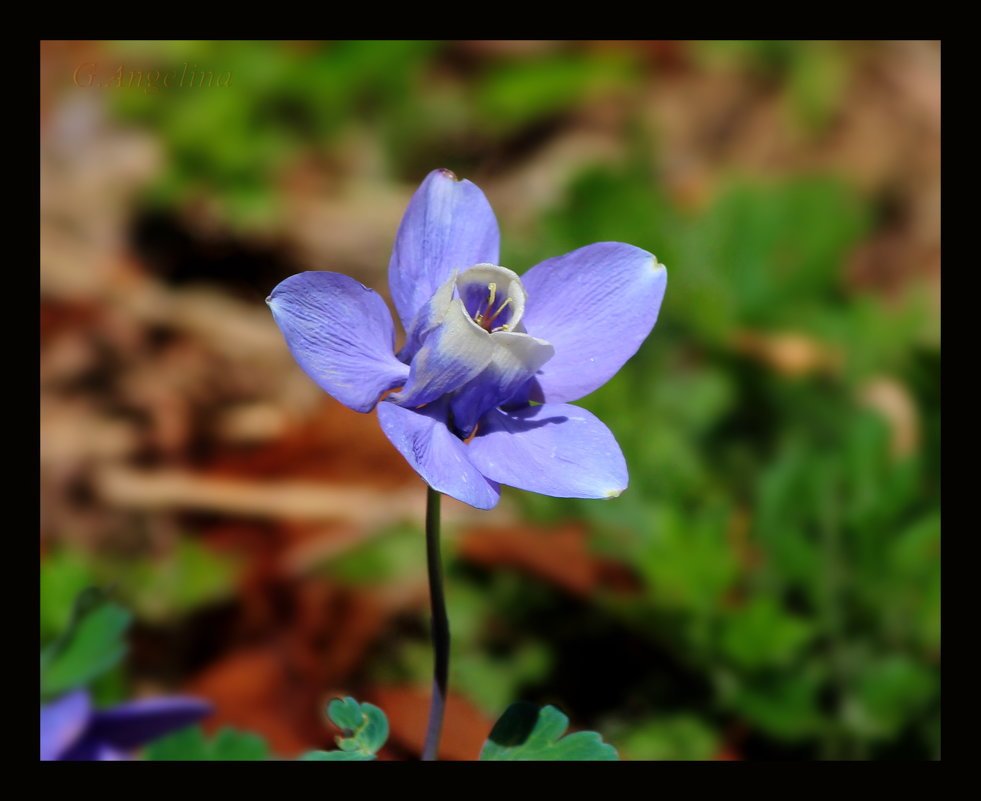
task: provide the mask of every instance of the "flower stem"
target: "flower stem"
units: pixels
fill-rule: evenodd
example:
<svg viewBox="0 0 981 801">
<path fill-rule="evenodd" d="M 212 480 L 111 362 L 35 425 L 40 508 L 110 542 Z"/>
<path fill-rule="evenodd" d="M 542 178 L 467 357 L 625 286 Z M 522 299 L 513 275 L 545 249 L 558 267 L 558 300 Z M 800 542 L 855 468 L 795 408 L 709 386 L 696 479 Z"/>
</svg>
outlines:
<svg viewBox="0 0 981 801">
<path fill-rule="evenodd" d="M 427 486 L 426 535 L 427 560 L 432 619 L 431 623 L 434 652 L 434 669 L 433 690 L 426 739 L 422 755 L 422 761 L 436 761 L 443 722 L 447 688 L 450 642 L 450 634 L 443 589 L 440 550 L 440 493 Z"/>
</svg>

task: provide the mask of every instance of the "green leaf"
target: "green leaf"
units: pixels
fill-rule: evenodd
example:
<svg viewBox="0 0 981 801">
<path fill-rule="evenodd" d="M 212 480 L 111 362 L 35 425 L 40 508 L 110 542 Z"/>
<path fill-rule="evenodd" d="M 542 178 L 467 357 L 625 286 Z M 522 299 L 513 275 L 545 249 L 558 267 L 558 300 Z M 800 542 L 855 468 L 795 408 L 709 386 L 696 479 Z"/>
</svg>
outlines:
<svg viewBox="0 0 981 801">
<path fill-rule="evenodd" d="M 681 714 L 677 715 L 658 715 L 657 719 L 647 721 L 618 737 L 618 741 L 626 758 L 638 760 L 701 761 L 711 760 L 719 751 L 721 744 L 719 735 L 703 720 L 693 715 Z"/>
<path fill-rule="evenodd" d="M 310 751 L 301 756 L 298 761 L 371 761 L 376 759 L 375 754 L 367 754 L 360 752 L 338 751 Z"/>
<path fill-rule="evenodd" d="M 261 736 L 251 732 L 241 731 L 226 727 L 217 732 L 211 743 L 211 761 L 264 761 L 270 758 L 269 746 Z"/>
<path fill-rule="evenodd" d="M 369 703 L 360 703 L 351 697 L 332 700 L 328 706 L 327 713 L 331 721 L 343 730 L 344 736 L 336 738 L 340 751 L 311 751 L 300 757 L 300 761 L 362 761 L 375 760 L 377 751 L 387 742 L 389 727 L 386 716 L 380 708 Z"/>
<path fill-rule="evenodd" d="M 891 738 L 897 736 L 908 723 L 917 716 L 930 701 L 938 695 L 938 682 L 935 672 L 905 656 L 891 655 L 873 661 L 861 670 L 857 684 L 857 692 L 846 704 L 846 715 L 851 728 L 870 738 Z"/>
<path fill-rule="evenodd" d="M 628 89 L 634 83 L 636 72 L 627 53 L 583 56 L 560 55 L 555 57 L 497 65 L 476 86 L 475 100 L 480 113 L 482 126 L 503 131 L 530 124 L 547 116 L 573 108 L 582 102 L 607 94 Z"/>
<path fill-rule="evenodd" d="M 60 547 L 45 555 L 40 564 L 40 626 L 42 642 L 47 642 L 54 639 L 65 631 L 71 623 L 74 604 L 80 593 L 97 583 L 88 560 L 75 550 Z"/>
<path fill-rule="evenodd" d="M 203 732 L 199 726 L 191 726 L 172 733 L 149 744 L 145 751 L 145 759 L 149 761 L 208 761 L 210 750 Z"/>
<path fill-rule="evenodd" d="M 269 747 L 265 740 L 259 735 L 226 727 L 220 730 L 209 741 L 205 736 L 200 726 L 192 726 L 173 733 L 154 742 L 147 747 L 144 758 L 150 761 L 268 761 L 271 757 Z"/>
<path fill-rule="evenodd" d="M 757 728 L 771 736 L 789 742 L 798 742 L 820 731 L 822 723 L 818 696 L 824 678 L 812 666 L 810 670 L 802 669 L 755 679 L 729 677 L 723 680 L 724 685 L 734 682 L 732 686 L 725 686 L 723 694 L 734 708 Z"/>
<path fill-rule="evenodd" d="M 124 598 L 140 619 L 154 623 L 171 622 L 188 613 L 211 603 L 231 597 L 240 568 L 239 559 L 218 554 L 203 544 L 190 540 L 180 540 L 166 553 L 129 560 L 124 569 L 117 562 L 106 565 L 118 579 L 120 597 Z"/>
<path fill-rule="evenodd" d="M 375 586 L 391 579 L 412 572 L 425 576 L 425 562 L 417 546 L 422 533 L 418 527 L 398 525 L 381 531 L 362 547 L 332 559 L 326 567 L 330 576 L 346 584 Z"/>
<path fill-rule="evenodd" d="M 768 596 L 757 596 L 746 605 L 730 613 L 721 638 L 722 652 L 737 666 L 750 670 L 768 667 L 787 667 L 814 635 L 812 624 L 807 619 L 786 612 L 776 600 Z"/>
<path fill-rule="evenodd" d="M 619 756 L 613 746 L 602 742 L 601 736 L 595 732 L 579 732 L 562 737 L 568 727 L 569 721 L 565 715 L 553 706 L 540 707 L 526 702 L 518 702 L 511 705 L 495 725 L 483 747 L 480 756 L 480 761 L 617 761 Z"/>
<path fill-rule="evenodd" d="M 122 637 L 133 618 L 128 610 L 108 600 L 105 592 L 93 587 L 82 592 L 77 597 L 71 620 L 65 633 L 41 652 L 41 693 L 43 697 L 50 697 L 81 686 L 110 669 L 122 659 L 127 647 Z"/>
<path fill-rule="evenodd" d="M 809 132 L 818 133 L 827 127 L 840 103 L 846 74 L 846 63 L 838 47 L 822 42 L 810 42 L 796 48 L 787 73 L 787 89 L 789 105 L 799 124 Z"/>
</svg>

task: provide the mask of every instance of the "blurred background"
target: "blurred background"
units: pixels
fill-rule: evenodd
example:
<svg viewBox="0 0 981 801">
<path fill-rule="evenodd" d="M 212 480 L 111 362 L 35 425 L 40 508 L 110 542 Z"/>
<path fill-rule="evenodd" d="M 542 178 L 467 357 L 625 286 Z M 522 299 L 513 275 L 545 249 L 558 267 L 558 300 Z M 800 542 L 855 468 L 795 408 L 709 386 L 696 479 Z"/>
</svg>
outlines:
<svg viewBox="0 0 981 801">
<path fill-rule="evenodd" d="M 295 365 L 263 301 L 277 281 L 306 268 L 346 272 L 387 296 L 387 264 L 397 225 L 413 191 L 430 169 L 447 167 L 482 187 L 500 218 L 503 264 L 517 271 L 595 241 L 620 240 L 651 250 L 668 268 L 669 284 L 658 325 L 641 350 L 609 384 L 580 402 L 606 422 L 624 448 L 631 487 L 613 502 L 562 500 L 505 489 L 500 507 L 488 514 L 445 500 L 444 547 L 453 648 L 444 758 L 474 759 L 494 720 L 517 699 L 558 705 L 578 728 L 595 728 L 628 759 L 939 759 L 940 229 L 940 45 L 935 42 L 551 42 L 42 42 L 41 47 L 41 644 L 63 630 L 79 589 L 108 585 L 135 616 L 126 659 L 91 688 L 100 705 L 159 693 L 195 693 L 217 705 L 206 728 L 228 725 L 260 734 L 279 757 L 334 745 L 322 706 L 339 693 L 381 705 L 393 729 L 382 759 L 416 759 L 423 743 L 431 667 L 423 535 L 424 485 L 382 435 L 374 415 L 358 415 L 329 398 Z"/>
</svg>

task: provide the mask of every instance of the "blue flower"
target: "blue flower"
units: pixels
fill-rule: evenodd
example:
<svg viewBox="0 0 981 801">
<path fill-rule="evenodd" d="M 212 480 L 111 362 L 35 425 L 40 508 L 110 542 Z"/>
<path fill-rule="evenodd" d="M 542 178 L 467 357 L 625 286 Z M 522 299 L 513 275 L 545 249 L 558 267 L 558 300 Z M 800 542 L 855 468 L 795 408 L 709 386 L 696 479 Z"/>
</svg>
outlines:
<svg viewBox="0 0 981 801">
<path fill-rule="evenodd" d="M 604 498 L 617 496 L 627 487 L 627 469 L 620 448 L 608 428 L 588 411 L 569 404 L 605 384 L 637 350 L 655 325 L 666 285 L 666 270 L 651 253 L 625 243 L 607 242 L 593 244 L 538 264 L 521 277 L 499 264 L 499 231 L 495 215 L 480 188 L 444 169 L 430 172 L 411 200 L 398 230 L 389 269 L 390 292 L 407 338 L 396 355 L 394 322 L 382 297 L 353 279 L 333 272 L 305 272 L 286 279 L 266 299 L 295 359 L 315 382 L 338 401 L 361 413 L 376 408 L 383 432 L 430 487 L 478 508 L 489 509 L 498 503 L 501 484 L 557 497 Z"/>
<path fill-rule="evenodd" d="M 86 690 L 75 690 L 40 708 L 40 760 L 45 761 L 55 760 L 70 761 L 107 761 L 128 759 L 130 751 L 169 732 L 192 724 L 211 713 L 211 705 L 197 699 L 174 697 L 139 700 L 123 704 L 110 709 L 94 710 Z"/>
</svg>

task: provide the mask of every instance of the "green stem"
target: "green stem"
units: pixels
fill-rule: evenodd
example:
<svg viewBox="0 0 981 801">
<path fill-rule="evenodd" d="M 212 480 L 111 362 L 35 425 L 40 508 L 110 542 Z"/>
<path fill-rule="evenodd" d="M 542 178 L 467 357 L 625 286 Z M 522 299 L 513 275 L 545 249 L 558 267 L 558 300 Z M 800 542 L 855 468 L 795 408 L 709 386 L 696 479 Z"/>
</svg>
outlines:
<svg viewBox="0 0 981 801">
<path fill-rule="evenodd" d="M 443 722 L 447 688 L 450 642 L 450 634 L 443 589 L 440 550 L 440 493 L 427 486 L 426 539 L 427 559 L 432 621 L 432 638 L 434 650 L 434 669 L 433 690 L 426 739 L 422 756 L 423 761 L 436 761 Z"/>
</svg>

